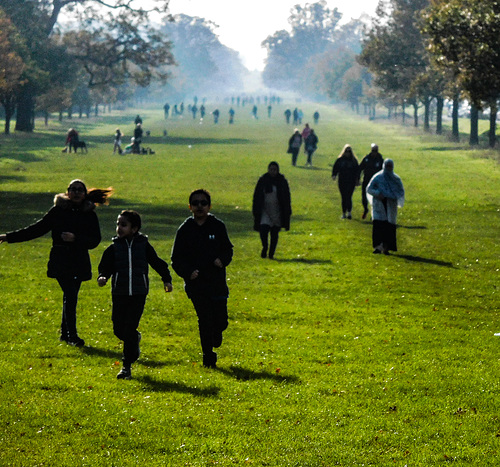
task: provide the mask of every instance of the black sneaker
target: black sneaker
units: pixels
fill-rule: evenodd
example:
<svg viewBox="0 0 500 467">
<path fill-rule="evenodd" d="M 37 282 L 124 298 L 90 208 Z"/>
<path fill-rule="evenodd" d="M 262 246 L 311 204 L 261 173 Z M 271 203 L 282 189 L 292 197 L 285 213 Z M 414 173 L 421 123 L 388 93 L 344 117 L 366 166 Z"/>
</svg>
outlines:
<svg viewBox="0 0 500 467">
<path fill-rule="evenodd" d="M 123 366 L 119 373 L 117 375 L 117 379 L 123 379 L 130 380 L 131 378 L 131 367 L 129 367 Z"/>
<path fill-rule="evenodd" d="M 65 339 L 64 339 L 67 343 L 68 344 L 77 347 L 82 347 L 85 345 L 85 341 L 78 336 L 69 336 Z"/>
</svg>

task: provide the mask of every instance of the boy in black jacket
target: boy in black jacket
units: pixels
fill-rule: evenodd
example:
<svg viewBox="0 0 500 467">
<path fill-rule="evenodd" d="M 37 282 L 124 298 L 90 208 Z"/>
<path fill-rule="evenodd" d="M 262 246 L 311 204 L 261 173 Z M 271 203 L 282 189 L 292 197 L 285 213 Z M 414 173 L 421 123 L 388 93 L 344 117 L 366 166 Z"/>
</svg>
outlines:
<svg viewBox="0 0 500 467">
<path fill-rule="evenodd" d="M 216 368 L 217 354 L 212 350 L 222 345 L 222 333 L 228 326 L 227 300 L 229 292 L 226 282 L 226 266 L 231 262 L 233 253 L 233 246 L 230 241 L 224 223 L 209 213 L 211 206 L 211 197 L 207 190 L 200 189 L 192 192 L 189 198 L 189 207 L 193 216 L 185 220 L 177 231 L 171 255 L 173 269 L 185 282 L 185 291 L 192 302 L 197 313 L 200 337 L 203 354 L 203 366 L 210 368 Z"/>
<path fill-rule="evenodd" d="M 112 276 L 112 300 L 113 304 L 112 317 L 114 334 L 124 342 L 123 353 L 123 366 L 116 378 L 121 379 L 131 379 L 131 366 L 140 356 L 139 344 L 141 339 L 141 333 L 137 330 L 144 309 L 146 298 L 149 290 L 148 263 L 161 276 L 166 293 L 172 291 L 172 280 L 167 263 L 158 256 L 145 235 L 140 233 L 141 221 L 140 215 L 136 211 L 123 210 L 118 217 L 116 230 L 117 236 L 113 238 L 113 244 L 106 249 L 103 255 L 98 268 L 99 272 L 98 285 L 103 287 Z"/>
</svg>

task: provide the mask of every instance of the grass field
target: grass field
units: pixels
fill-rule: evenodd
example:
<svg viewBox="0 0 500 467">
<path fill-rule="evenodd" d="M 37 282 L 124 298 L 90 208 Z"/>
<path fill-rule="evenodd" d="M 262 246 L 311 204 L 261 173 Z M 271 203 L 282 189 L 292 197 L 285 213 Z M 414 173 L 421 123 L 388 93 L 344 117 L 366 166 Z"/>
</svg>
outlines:
<svg viewBox="0 0 500 467">
<path fill-rule="evenodd" d="M 497 152 L 469 148 L 440 138 L 395 125 L 370 122 L 340 109 L 320 105 L 321 121 L 314 126 L 320 141 L 313 168 L 304 167 L 305 155 L 299 155 L 299 167 L 292 167 L 285 147 L 294 127 L 284 124 L 283 107 L 275 106 L 273 118 L 250 119 L 250 108 L 237 109 L 235 125 L 227 125 L 227 108 L 221 105 L 221 124 L 187 118 L 164 121 L 161 109 L 133 109 L 96 118 L 39 124 L 36 134 L 0 136 L 0 233 L 22 227 L 41 217 L 50 208 L 54 194 L 65 190 L 70 179 L 83 178 L 89 187 L 114 187 L 116 193 L 108 206 L 98 208 L 104 242 L 91 253 L 94 269 L 114 233 L 115 218 L 122 208 L 136 208 L 143 216 L 143 230 L 162 258 L 168 259 L 177 227 L 188 215 L 187 200 L 190 190 L 203 186 L 212 192 L 214 214 L 225 221 L 236 252 L 228 271 L 230 324 L 219 352 L 218 370 L 203 369 L 195 313 L 176 275 L 173 294 L 164 294 L 160 280 L 152 270 L 152 287 L 141 324 L 142 354 L 129 381 L 117 380 L 122 345 L 112 333 L 110 287 L 98 288 L 95 279 L 82 285 L 78 310 L 79 330 L 87 345 L 79 350 L 57 341 L 62 296 L 57 283 L 44 275 L 51 241 L 48 236 L 23 244 L 0 244 L 2 323 L 0 330 L 0 466 L 308 466 L 361 466 L 498 465 L 500 452 L 500 336 L 499 278 L 500 176 Z M 332 163 L 345 143 L 350 143 L 360 159 L 376 141 L 384 157 L 391 157 L 406 189 L 406 205 L 399 213 L 398 252 L 392 256 L 372 255 L 370 222 L 361 220 L 360 190 L 355 190 L 353 221 L 341 221 L 340 196 L 330 177 Z M 277 160 L 291 187 L 293 212 L 291 231 L 281 233 L 275 261 L 261 259 L 258 234 L 252 230 L 251 202 L 254 185 L 271 160 Z M 113 134 L 117 125 L 130 138 L 136 113 L 143 115 L 145 128 L 153 134 L 144 143 L 155 150 L 155 155 L 112 155 Z M 74 125 L 89 145 L 89 154 L 61 154 L 65 131 Z M 306 117 L 318 107 L 302 104 Z"/>
</svg>

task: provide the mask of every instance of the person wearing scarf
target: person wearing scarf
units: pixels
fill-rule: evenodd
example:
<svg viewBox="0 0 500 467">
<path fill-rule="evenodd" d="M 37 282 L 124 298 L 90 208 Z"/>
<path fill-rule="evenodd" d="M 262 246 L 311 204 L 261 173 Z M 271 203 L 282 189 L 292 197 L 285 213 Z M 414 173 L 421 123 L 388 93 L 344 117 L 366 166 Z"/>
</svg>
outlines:
<svg viewBox="0 0 500 467">
<path fill-rule="evenodd" d="M 254 220 L 254 230 L 259 231 L 262 244 L 261 257 L 266 258 L 269 249 L 269 258 L 273 260 L 278 241 L 280 228 L 284 228 L 287 232 L 290 227 L 290 218 L 292 213 L 291 206 L 291 199 L 289 187 L 287 180 L 280 172 L 278 163 L 273 161 L 268 164 L 268 172 L 260 177 L 256 185 L 253 197 L 253 205 L 252 209 Z M 267 241 L 270 233 L 270 245 Z"/>
<path fill-rule="evenodd" d="M 29 226 L 19 230 L 0 235 L 0 242 L 16 243 L 28 241 L 42 236 L 51 231 L 52 236 L 52 244 L 47 269 L 47 276 L 57 280 L 63 292 L 63 304 L 60 340 L 66 342 L 71 345 L 81 347 L 86 343 L 78 336 L 76 324 L 76 309 L 81 282 L 91 280 L 91 263 L 88 251 L 97 247 L 101 240 L 100 226 L 95 211 L 96 204 L 104 204 L 113 189 L 88 189 L 82 180 L 76 179 L 70 182 L 66 192 L 55 195 L 53 207 L 40 220 Z"/>
<path fill-rule="evenodd" d="M 396 232 L 397 217 L 398 207 L 403 207 L 405 198 L 405 194 L 403 184 L 400 177 L 394 173 L 394 162 L 390 159 L 386 159 L 383 164 L 383 169 L 372 177 L 366 189 L 368 199 L 372 205 L 372 215 L 373 223 L 372 240 L 374 249 L 373 253 L 380 253 L 389 254 L 389 251 L 397 251 Z"/>
</svg>

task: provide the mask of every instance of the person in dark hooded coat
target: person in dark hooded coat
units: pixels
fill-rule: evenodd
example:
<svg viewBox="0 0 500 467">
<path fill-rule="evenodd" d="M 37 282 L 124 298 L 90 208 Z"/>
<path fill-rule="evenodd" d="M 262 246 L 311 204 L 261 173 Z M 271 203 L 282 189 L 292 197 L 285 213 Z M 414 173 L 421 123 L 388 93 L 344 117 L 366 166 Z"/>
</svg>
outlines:
<svg viewBox="0 0 500 467">
<path fill-rule="evenodd" d="M 290 220 L 292 212 L 291 205 L 291 197 L 288 183 L 285 177 L 280 173 L 278 163 L 273 161 L 268 166 L 268 172 L 260 177 L 255 188 L 253 198 L 253 206 L 252 210 L 254 219 L 254 230 L 259 231 L 262 244 L 261 258 L 266 258 L 269 248 L 269 258 L 273 259 L 278 242 L 279 232 L 283 227 L 287 232 L 290 228 Z M 270 233 L 270 245 L 267 241 Z"/>
</svg>

